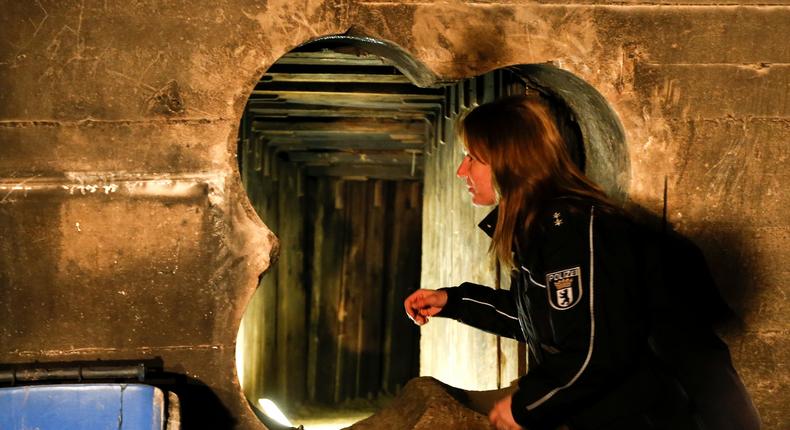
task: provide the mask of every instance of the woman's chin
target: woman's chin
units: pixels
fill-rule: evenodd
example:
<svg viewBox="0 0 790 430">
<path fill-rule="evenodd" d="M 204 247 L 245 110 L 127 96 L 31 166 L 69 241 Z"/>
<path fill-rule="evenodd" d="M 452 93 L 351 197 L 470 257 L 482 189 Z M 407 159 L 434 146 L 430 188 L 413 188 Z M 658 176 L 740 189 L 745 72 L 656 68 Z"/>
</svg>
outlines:
<svg viewBox="0 0 790 430">
<path fill-rule="evenodd" d="M 472 199 L 472 204 L 477 207 L 483 207 L 492 206 L 496 204 L 496 201 L 493 199 L 485 199 L 477 198 L 473 196 Z"/>
</svg>

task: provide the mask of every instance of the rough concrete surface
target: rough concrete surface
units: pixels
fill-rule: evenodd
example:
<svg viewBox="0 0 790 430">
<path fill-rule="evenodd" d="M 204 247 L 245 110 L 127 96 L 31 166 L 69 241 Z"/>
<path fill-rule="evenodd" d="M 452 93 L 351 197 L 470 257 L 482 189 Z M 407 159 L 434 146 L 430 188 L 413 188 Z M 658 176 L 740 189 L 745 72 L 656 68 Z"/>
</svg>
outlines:
<svg viewBox="0 0 790 430">
<path fill-rule="evenodd" d="M 239 321 L 261 275 L 277 254 L 276 238 L 255 214 L 242 187 L 236 167 L 236 137 L 243 106 L 256 81 L 278 57 L 312 38 L 350 30 L 399 45 L 444 81 L 472 76 L 510 64 L 551 62 L 596 87 L 617 114 L 627 135 L 629 170 L 628 199 L 659 215 L 666 202 L 670 222 L 701 246 L 728 301 L 736 310 L 739 322 L 726 333 L 738 369 L 755 400 L 767 430 L 783 429 L 790 420 L 787 299 L 788 295 L 787 140 L 790 123 L 790 7 L 786 2 L 740 1 L 461 1 L 439 2 L 407 1 L 232 0 L 183 2 L 66 0 L 25 2 L 0 0 L 0 173 L 0 363 L 159 358 L 166 369 L 210 388 L 237 428 L 261 428 L 245 401 L 236 378 L 234 350 Z M 470 238 L 482 210 L 450 210 L 467 204 L 462 190 L 439 190 L 427 184 L 432 174 L 452 175 L 459 155 L 451 151 L 426 161 L 426 197 L 436 193 L 445 233 L 441 239 L 426 207 L 424 249 L 446 256 L 422 267 L 447 267 L 423 279 L 423 286 L 438 287 L 486 277 L 483 237 Z M 438 325 L 423 332 L 423 345 L 435 345 L 434 353 L 424 353 L 422 373 L 468 389 L 492 388 L 496 383 L 491 356 L 469 361 L 464 372 L 445 373 L 441 363 L 484 346 L 490 351 L 495 341 L 461 328 Z"/>
</svg>

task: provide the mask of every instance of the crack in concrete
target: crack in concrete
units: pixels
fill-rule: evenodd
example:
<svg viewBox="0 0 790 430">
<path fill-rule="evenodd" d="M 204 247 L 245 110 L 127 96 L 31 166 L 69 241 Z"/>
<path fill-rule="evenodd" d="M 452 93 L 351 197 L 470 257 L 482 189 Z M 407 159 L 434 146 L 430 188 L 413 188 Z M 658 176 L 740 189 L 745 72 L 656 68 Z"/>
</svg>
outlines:
<svg viewBox="0 0 790 430">
<path fill-rule="evenodd" d="M 124 400 L 124 394 L 127 387 L 126 383 L 121 385 L 120 401 L 118 419 L 118 430 L 121 430 L 123 427 L 123 422 Z"/>
<path fill-rule="evenodd" d="M 26 196 L 28 191 L 32 190 L 33 187 L 25 186 L 25 184 L 41 175 L 37 175 L 35 176 L 26 178 L 23 180 L 7 186 L 2 188 L 4 190 L 9 189 L 8 193 L 5 194 L 1 200 L 0 198 L 0 204 L 5 203 L 11 194 L 15 191 L 20 191 L 20 190 L 24 191 Z"/>
<path fill-rule="evenodd" d="M 28 48 L 35 39 L 39 33 L 49 16 L 47 10 L 41 5 L 40 1 L 36 0 L 36 5 L 41 9 L 45 16 L 36 25 L 32 20 L 28 19 L 28 20 L 34 28 L 34 32 L 28 40 L 20 46 L 10 42 L 9 43 L 12 47 L 16 49 L 9 61 L 0 62 L 0 65 L 15 65 L 20 56 L 24 57 L 23 51 Z"/>
<path fill-rule="evenodd" d="M 157 118 L 133 120 L 128 119 L 112 120 L 106 120 L 90 118 L 75 120 L 57 120 L 51 119 L 29 120 L 0 120 L 0 128 L 48 127 L 58 127 L 100 125 L 106 124 L 113 125 L 141 125 L 150 124 L 181 125 L 179 124 L 194 125 L 211 124 L 231 121 L 224 117 L 215 117 L 213 118 Z"/>
<path fill-rule="evenodd" d="M 221 351 L 232 348 L 232 346 L 208 344 L 197 344 L 195 345 L 172 345 L 157 347 L 159 346 L 151 346 L 132 348 L 107 348 L 95 347 L 77 348 L 66 350 L 61 349 L 32 351 L 28 350 L 20 351 L 10 351 L 10 354 L 20 356 L 67 356 L 82 355 L 86 354 L 91 355 L 99 353 L 113 353 L 134 351 L 140 353 L 148 353 L 162 351 L 184 351 L 203 350 L 201 351 L 214 350 Z"/>
<path fill-rule="evenodd" d="M 642 61 L 641 64 L 646 66 L 655 67 L 689 67 L 696 68 L 719 67 L 730 67 L 754 69 L 756 71 L 767 69 L 774 67 L 785 67 L 790 66 L 790 63 L 778 62 L 765 62 L 743 63 L 711 62 L 713 63 L 687 63 L 679 62 L 675 63 L 669 62 L 666 63 L 662 62 L 652 62 Z"/>
</svg>

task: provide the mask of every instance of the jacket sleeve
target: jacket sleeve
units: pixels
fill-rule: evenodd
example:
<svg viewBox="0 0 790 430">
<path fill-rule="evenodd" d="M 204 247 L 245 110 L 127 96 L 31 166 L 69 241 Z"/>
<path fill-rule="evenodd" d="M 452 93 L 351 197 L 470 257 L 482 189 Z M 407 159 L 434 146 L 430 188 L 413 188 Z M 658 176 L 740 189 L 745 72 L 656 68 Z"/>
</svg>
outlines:
<svg viewBox="0 0 790 430">
<path fill-rule="evenodd" d="M 629 251 L 621 246 L 627 242 L 627 234 L 609 230 L 603 235 L 597 224 L 594 208 L 588 208 L 588 212 L 572 216 L 566 213 L 554 212 L 555 220 L 560 219 L 560 224 L 548 223 L 545 243 L 540 251 L 545 282 L 546 305 L 552 339 L 542 339 L 543 343 L 553 343 L 536 366 L 530 366 L 529 372 L 519 380 L 519 387 L 512 399 L 512 413 L 517 422 L 528 430 L 552 429 L 567 422 L 568 418 L 604 394 L 635 366 L 639 356 L 639 338 L 638 311 L 629 310 L 627 304 L 631 303 L 629 282 L 633 265 L 628 263 Z"/>
<path fill-rule="evenodd" d="M 435 316 L 451 318 L 487 332 L 497 335 L 524 341 L 524 336 L 518 320 L 518 315 L 514 299 L 510 290 L 497 290 L 492 288 L 466 282 L 457 287 L 441 288 L 448 293 L 448 300 L 441 312 Z"/>
</svg>

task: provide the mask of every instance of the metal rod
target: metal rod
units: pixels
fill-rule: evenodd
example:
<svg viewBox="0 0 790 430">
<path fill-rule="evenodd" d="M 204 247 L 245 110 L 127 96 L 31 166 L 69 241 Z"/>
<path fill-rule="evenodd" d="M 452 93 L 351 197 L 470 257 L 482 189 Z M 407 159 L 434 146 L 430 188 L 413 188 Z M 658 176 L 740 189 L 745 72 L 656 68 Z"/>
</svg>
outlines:
<svg viewBox="0 0 790 430">
<path fill-rule="evenodd" d="M 0 370 L 0 383 L 7 384 L 14 384 L 18 382 L 27 382 L 61 380 L 75 380 L 80 381 L 85 380 L 108 379 L 136 379 L 142 382 L 145 378 L 146 370 L 144 364 L 127 366 L 82 366 L 66 368 L 41 368 L 19 369 L 8 369 Z"/>
</svg>

